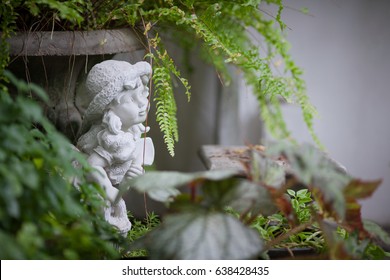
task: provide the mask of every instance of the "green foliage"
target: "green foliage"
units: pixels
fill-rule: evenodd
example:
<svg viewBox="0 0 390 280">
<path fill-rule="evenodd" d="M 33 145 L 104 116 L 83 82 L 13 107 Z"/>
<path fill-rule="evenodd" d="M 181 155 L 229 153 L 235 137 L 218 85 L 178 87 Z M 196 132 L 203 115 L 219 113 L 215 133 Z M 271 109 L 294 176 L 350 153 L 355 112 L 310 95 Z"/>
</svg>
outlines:
<svg viewBox="0 0 390 280">
<path fill-rule="evenodd" d="M 129 215 L 129 219 L 132 224 L 132 228 L 128 234 L 127 239 L 130 244 L 134 243 L 137 240 L 141 238 L 149 232 L 160 224 L 160 217 L 152 212 L 148 213 L 147 217 L 143 220 L 136 219 L 130 212 Z M 122 257 L 126 258 L 130 258 L 145 257 L 148 255 L 147 251 L 144 249 L 137 250 L 132 250 L 124 253 Z"/>
<path fill-rule="evenodd" d="M 357 231 L 350 233 L 342 228 L 338 228 L 337 231 L 338 236 L 335 238 L 341 240 L 343 247 L 342 249 L 344 250 L 354 258 L 368 259 L 375 260 L 379 260 L 384 259 L 389 256 L 389 253 L 384 251 L 381 247 L 367 239 L 361 240 Z M 387 238 L 389 237 L 386 232 Z M 344 253 L 346 252 L 341 252 Z"/>
<path fill-rule="evenodd" d="M 70 21 L 71 24 L 75 24 L 79 27 L 84 18 L 82 15 L 84 8 L 85 10 L 84 4 L 86 3 L 82 0 L 63 1 L 49 0 L 35 0 L 33 1 L 25 1 L 23 6 L 30 11 L 33 16 L 39 16 L 43 12 L 47 10 L 51 11 L 53 20 L 59 20 L 55 17 L 57 16 L 62 19 Z"/>
<path fill-rule="evenodd" d="M 307 189 L 303 189 L 299 190 L 296 193 L 294 190 L 288 189 L 287 192 L 290 195 L 291 199 L 291 205 L 299 222 L 301 223 L 308 222 L 311 218 L 311 210 L 308 206 L 308 202 L 312 202 L 311 194 Z"/>
<path fill-rule="evenodd" d="M 390 236 L 377 225 L 361 220 L 360 206 L 356 199 L 368 198 L 379 186 L 380 181 L 365 182 L 348 176 L 342 167 L 330 159 L 321 151 L 311 146 L 284 143 L 272 146 L 264 152 L 253 151 L 253 157 L 247 169 L 247 179 L 237 177 L 234 171 L 217 170 L 193 173 L 167 172 L 153 172 L 133 179 L 130 185 L 140 192 L 149 194 L 153 198 L 169 203 L 170 214 L 165 217 L 160 225 L 133 244 L 135 248 L 147 248 L 152 258 L 174 259 L 203 258 L 249 258 L 262 255 L 272 248 L 284 248 L 309 247 L 320 253 L 317 257 L 335 259 L 384 259 L 388 254 L 377 244 L 376 239 L 388 244 Z M 188 186 L 191 194 L 180 194 L 177 188 Z M 235 251 L 230 248 L 234 243 Z M 285 179 L 281 181 L 281 173 Z"/>
<path fill-rule="evenodd" d="M 7 66 L 9 62 L 9 47 L 6 41 L 6 39 L 10 37 L 13 31 L 13 27 L 15 23 L 17 16 L 14 5 L 18 6 L 21 1 L 16 1 L 12 3 L 8 1 L 0 5 L 0 18 L 1 16 L 0 25 L 1 34 L 0 39 L 0 89 L 5 90 L 4 82 L 7 80 L 4 74 L 4 71 Z"/>
<path fill-rule="evenodd" d="M 312 202 L 311 193 L 306 189 L 301 189 L 296 192 L 290 189 L 287 189 L 287 193 L 290 198 L 290 203 L 299 226 L 308 223 L 311 225 L 304 228 L 303 230 L 293 234 L 289 234 L 297 225 L 290 223 L 287 217 L 282 212 L 278 212 L 268 216 L 263 212 L 259 215 L 250 214 L 252 218 L 249 226 L 257 231 L 260 237 L 264 240 L 270 242 L 282 236 L 287 236 L 272 246 L 275 248 L 289 248 L 290 250 L 296 248 L 313 248 L 317 253 L 321 253 L 323 251 L 326 244 L 321 230 L 317 224 L 313 223 L 312 214 L 311 214 L 313 210 L 311 202 Z M 226 211 L 231 214 L 240 217 L 239 213 L 231 207 L 227 207 Z"/>
<path fill-rule="evenodd" d="M 32 99 L 22 96 L 28 93 L 37 96 L 44 96 L 44 92 L 37 87 L 16 79 L 7 71 L 6 76 L 18 89 L 20 94 L 13 100 L 6 91 L 1 90 L 0 95 L 0 161 L 0 259 L 90 259 L 113 258 L 118 257 L 118 253 L 113 244 L 120 244 L 122 238 L 104 219 L 102 210 L 105 204 L 102 198 L 103 191 L 99 187 L 87 183 L 84 179 L 82 169 L 75 168 L 72 163 L 76 159 L 84 168 L 88 168 L 80 154 L 73 150 L 70 143 L 43 117 L 41 109 Z M 81 183 L 78 190 L 71 183 L 71 178 L 78 178 Z"/>
<path fill-rule="evenodd" d="M 174 86 L 177 79 L 181 82 L 188 97 L 190 96 L 190 87 L 175 66 L 163 43 L 164 40 L 175 41 L 187 51 L 198 46 L 204 58 L 213 65 L 224 83 L 228 84 L 230 79 L 227 65 L 234 65 L 242 72 L 245 79 L 257 97 L 262 117 L 270 131 L 275 137 L 288 138 L 289 132 L 283 118 L 280 103 L 285 101 L 298 104 L 302 110 L 303 118 L 315 141 L 320 143 L 313 129 L 313 118 L 317 114 L 307 97 L 305 83 L 302 78 L 302 71 L 294 62 L 288 52 L 289 46 L 284 36 L 285 25 L 282 20 L 283 4 L 282 0 L 270 0 L 266 1 L 254 0 L 229 1 L 225 0 L 183 1 L 179 0 L 161 1 L 117 0 L 113 1 L 95 0 L 70 0 L 66 1 L 46 0 L 8 2 L 2 7 L 4 14 L 2 20 L 3 40 L 14 30 L 87 30 L 130 26 L 136 29 L 142 29 L 146 36 L 147 48 L 154 64 L 153 78 L 155 89 L 155 96 L 157 119 L 169 152 L 173 157 L 175 144 L 178 140 L 177 111 L 174 93 Z M 0 67 L 5 68 L 8 62 L 7 46 L 2 39 L 1 49 Z M 270 17 L 261 9 L 265 5 L 274 5 L 277 9 L 276 15 Z"/>
<path fill-rule="evenodd" d="M 286 218 L 282 214 L 278 213 L 271 216 L 266 217 L 260 216 L 255 219 L 251 225 L 255 229 L 259 232 L 260 236 L 265 240 L 269 242 L 279 237 L 284 235 L 288 235 L 288 236 L 277 244 L 275 244 L 273 248 L 287 248 L 291 249 L 298 248 L 313 248 L 316 252 L 320 253 L 324 250 L 325 242 L 324 238 L 320 229 L 318 226 L 313 226 L 297 233 L 289 235 L 289 232 L 293 229 Z"/>
</svg>

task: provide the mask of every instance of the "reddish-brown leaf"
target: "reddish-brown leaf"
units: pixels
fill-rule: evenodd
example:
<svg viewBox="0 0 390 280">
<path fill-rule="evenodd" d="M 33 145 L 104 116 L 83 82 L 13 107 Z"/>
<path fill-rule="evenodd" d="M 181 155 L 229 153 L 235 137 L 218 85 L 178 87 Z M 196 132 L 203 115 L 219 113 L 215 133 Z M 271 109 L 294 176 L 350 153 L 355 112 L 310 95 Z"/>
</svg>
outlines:
<svg viewBox="0 0 390 280">
<path fill-rule="evenodd" d="M 344 193 L 345 197 L 350 198 L 360 199 L 369 197 L 373 194 L 380 184 L 381 184 L 382 180 L 368 181 L 363 181 L 359 179 L 353 179 L 349 183 L 344 190 Z"/>
<path fill-rule="evenodd" d="M 341 242 L 336 242 L 330 249 L 330 259 L 337 260 L 348 260 L 353 258 L 351 257 L 345 249 L 344 244 Z"/>
<path fill-rule="evenodd" d="M 287 217 L 289 217 L 292 212 L 292 209 L 290 201 L 285 198 L 287 197 L 281 196 L 280 197 L 274 198 L 275 203 L 279 210 Z"/>
<path fill-rule="evenodd" d="M 346 216 L 344 222 L 343 220 L 343 225 L 346 230 L 350 232 L 357 231 L 358 231 L 359 235 L 360 238 L 364 238 L 369 237 L 369 233 L 364 228 L 361 216 L 361 205 L 354 199 L 349 198 L 348 200 L 347 198 L 346 209 Z"/>
</svg>

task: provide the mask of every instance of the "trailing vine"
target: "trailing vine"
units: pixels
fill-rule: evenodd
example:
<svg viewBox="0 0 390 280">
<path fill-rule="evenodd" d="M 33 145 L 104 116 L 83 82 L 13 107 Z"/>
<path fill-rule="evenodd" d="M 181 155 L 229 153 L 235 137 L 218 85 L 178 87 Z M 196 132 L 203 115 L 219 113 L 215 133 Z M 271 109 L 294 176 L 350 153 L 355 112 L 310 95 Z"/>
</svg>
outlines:
<svg viewBox="0 0 390 280">
<path fill-rule="evenodd" d="M 2 17 L 1 26 L 3 31 L 1 45 L 0 70 L 4 69 L 8 62 L 7 46 L 5 40 L 13 30 L 86 30 L 130 26 L 135 29 L 143 29 L 148 28 L 147 32 L 154 35 L 146 38 L 151 51 L 148 55 L 154 62 L 154 98 L 159 125 L 169 152 L 173 157 L 175 143 L 179 139 L 176 113 L 177 109 L 174 91 L 175 79 L 183 85 L 186 94 L 190 97 L 190 86 L 187 81 L 181 74 L 163 44 L 164 38 L 163 34 L 174 34 L 169 39 L 176 40 L 187 49 L 200 46 L 202 56 L 214 66 L 223 82 L 228 84 L 230 80 L 227 64 L 234 65 L 241 70 L 246 81 L 257 98 L 262 118 L 272 135 L 278 138 L 289 138 L 290 134 L 281 112 L 281 102 L 288 102 L 298 104 L 302 111 L 303 118 L 314 140 L 321 144 L 313 129 L 313 120 L 317 112 L 309 101 L 306 91 L 306 86 L 302 76 L 303 72 L 295 63 L 288 52 L 290 47 L 283 34 L 286 25 L 282 20 L 284 7 L 282 0 L 239 0 L 235 1 L 221 0 L 161 0 L 157 1 L 141 0 L 118 0 L 114 1 L 92 0 L 78 0 L 58 1 L 44 0 L 30 1 L 8 1 L 1 7 Z M 272 17 L 262 10 L 267 5 L 276 5 L 276 14 Z M 140 27 L 139 22 L 147 23 L 144 27 Z M 281 66 L 274 67 L 275 61 Z"/>
</svg>

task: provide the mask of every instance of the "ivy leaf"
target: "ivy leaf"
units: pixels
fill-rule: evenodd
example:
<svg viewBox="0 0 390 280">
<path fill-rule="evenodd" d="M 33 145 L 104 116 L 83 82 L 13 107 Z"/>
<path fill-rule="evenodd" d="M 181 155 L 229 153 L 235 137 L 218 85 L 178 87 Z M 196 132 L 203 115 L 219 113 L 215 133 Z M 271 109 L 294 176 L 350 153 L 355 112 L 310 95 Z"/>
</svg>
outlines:
<svg viewBox="0 0 390 280">
<path fill-rule="evenodd" d="M 288 189 L 287 188 L 287 192 L 291 197 L 295 197 L 296 195 L 294 190 Z"/>
<path fill-rule="evenodd" d="M 309 197 L 310 199 L 310 194 L 308 194 L 308 190 L 306 189 L 300 189 L 302 190 L 298 190 L 296 194 L 298 195 L 296 196 L 302 199 L 303 198 Z"/>
<path fill-rule="evenodd" d="M 136 246 L 144 246 L 148 249 L 151 259 L 198 259 L 202 260 L 213 259 L 249 259 L 257 256 L 263 248 L 263 243 L 259 238 L 257 233 L 253 230 L 246 227 L 235 218 L 229 215 L 222 213 L 200 211 L 185 212 L 178 214 L 168 215 L 160 226 L 142 238 Z"/>
<path fill-rule="evenodd" d="M 162 202 L 169 202 L 174 197 L 181 193 L 177 188 L 196 182 L 200 182 L 205 180 L 216 181 L 232 177 L 236 175 L 236 171 L 230 170 L 215 170 L 211 171 L 208 171 L 192 173 L 186 173 L 171 171 L 152 171 L 130 180 L 120 187 L 120 195 L 130 186 L 141 193 L 146 192 L 153 199 Z"/>
</svg>

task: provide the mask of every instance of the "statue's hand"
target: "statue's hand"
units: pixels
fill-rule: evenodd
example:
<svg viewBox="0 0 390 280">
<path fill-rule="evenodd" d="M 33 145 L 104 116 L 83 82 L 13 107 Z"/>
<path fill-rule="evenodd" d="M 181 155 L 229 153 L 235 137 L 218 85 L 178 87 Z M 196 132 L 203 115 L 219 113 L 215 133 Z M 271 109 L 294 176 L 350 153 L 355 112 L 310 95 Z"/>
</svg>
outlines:
<svg viewBox="0 0 390 280">
<path fill-rule="evenodd" d="M 129 169 L 126 174 L 126 178 L 130 179 L 141 175 L 144 174 L 144 170 L 142 166 L 137 164 L 133 164 Z"/>
</svg>

